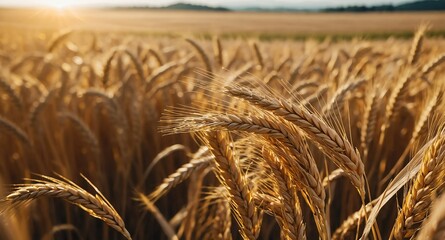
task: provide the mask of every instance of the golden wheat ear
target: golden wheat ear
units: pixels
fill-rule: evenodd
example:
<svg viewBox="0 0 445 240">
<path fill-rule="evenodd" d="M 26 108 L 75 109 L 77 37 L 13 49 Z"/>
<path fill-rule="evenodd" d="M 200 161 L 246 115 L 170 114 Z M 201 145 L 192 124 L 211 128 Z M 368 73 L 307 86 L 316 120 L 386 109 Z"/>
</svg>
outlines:
<svg viewBox="0 0 445 240">
<path fill-rule="evenodd" d="M 442 179 L 445 171 L 445 167 L 443 164 L 443 159 L 445 155 L 445 135 L 441 134 L 435 138 L 432 144 L 425 153 L 423 158 L 420 170 L 417 174 L 413 184 L 404 200 L 401 210 L 396 220 L 392 233 L 395 239 L 411 238 L 415 235 L 423 221 L 428 215 L 430 211 L 433 196 L 438 193 L 438 189 L 443 189 L 444 183 Z"/>
<path fill-rule="evenodd" d="M 7 214 L 8 211 L 42 197 L 49 197 L 62 199 L 72 204 L 76 205 L 85 211 L 90 215 L 101 220 L 122 234 L 126 239 L 131 240 L 130 234 L 125 227 L 124 221 L 113 207 L 97 188 L 88 180 L 84 177 L 87 182 L 94 188 L 97 194 L 93 195 L 71 181 L 65 178 L 61 177 L 61 180 L 47 176 L 41 175 L 42 180 L 35 179 L 31 179 L 31 183 L 16 185 L 15 190 L 0 201 L 0 215 Z"/>
<path fill-rule="evenodd" d="M 421 240 L 434 239 L 443 239 L 445 236 L 445 195 L 442 195 L 434 201 L 433 206 L 431 210 L 431 214 L 424 222 L 422 228 L 421 228 L 417 239 Z"/>
</svg>

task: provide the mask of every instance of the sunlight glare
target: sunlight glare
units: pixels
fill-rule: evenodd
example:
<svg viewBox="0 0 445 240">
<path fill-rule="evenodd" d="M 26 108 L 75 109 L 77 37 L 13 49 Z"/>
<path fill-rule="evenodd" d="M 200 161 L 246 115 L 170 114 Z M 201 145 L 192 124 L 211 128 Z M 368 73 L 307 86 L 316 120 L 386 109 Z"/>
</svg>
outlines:
<svg viewBox="0 0 445 240">
<path fill-rule="evenodd" d="M 46 1 L 45 5 L 49 7 L 50 8 L 60 11 L 63 11 L 68 8 L 73 6 L 75 2 L 76 1 L 68 0 L 63 0 L 59 1 L 49 0 L 50 1 Z"/>
</svg>

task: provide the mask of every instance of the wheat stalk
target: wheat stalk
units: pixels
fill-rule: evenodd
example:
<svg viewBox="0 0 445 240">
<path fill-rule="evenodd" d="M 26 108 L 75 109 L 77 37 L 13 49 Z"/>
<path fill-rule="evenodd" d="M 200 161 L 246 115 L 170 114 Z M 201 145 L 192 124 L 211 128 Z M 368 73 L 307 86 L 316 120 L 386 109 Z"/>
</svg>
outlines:
<svg viewBox="0 0 445 240">
<path fill-rule="evenodd" d="M 156 207 L 153 202 L 148 199 L 144 194 L 140 193 L 138 195 L 138 199 L 143 203 L 146 209 L 152 213 L 155 217 L 170 240 L 176 240 L 180 239 L 176 235 L 174 230 L 173 229 L 161 213 Z"/>
</svg>

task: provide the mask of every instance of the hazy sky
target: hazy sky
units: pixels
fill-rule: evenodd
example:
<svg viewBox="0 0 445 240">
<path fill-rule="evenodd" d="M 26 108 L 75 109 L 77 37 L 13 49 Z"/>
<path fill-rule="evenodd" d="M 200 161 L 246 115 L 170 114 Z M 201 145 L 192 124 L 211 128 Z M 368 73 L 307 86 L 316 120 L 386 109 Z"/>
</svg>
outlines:
<svg viewBox="0 0 445 240">
<path fill-rule="evenodd" d="M 389 3 L 396 4 L 403 2 L 408 2 L 411 0 L 329 0 L 315 0 L 311 1 L 307 0 L 271 0 L 267 1 L 251 0 L 173 0 L 20 0 L 16 1 L 6 0 L 0 0 L 0 6 L 51 6 L 55 7 L 72 6 L 125 6 L 131 5 L 156 6 L 160 6 L 178 2 L 180 1 L 205 5 L 232 7 L 248 6 L 265 7 L 289 7 L 302 8 L 325 7 L 351 5 L 364 5 L 387 4 Z"/>
</svg>

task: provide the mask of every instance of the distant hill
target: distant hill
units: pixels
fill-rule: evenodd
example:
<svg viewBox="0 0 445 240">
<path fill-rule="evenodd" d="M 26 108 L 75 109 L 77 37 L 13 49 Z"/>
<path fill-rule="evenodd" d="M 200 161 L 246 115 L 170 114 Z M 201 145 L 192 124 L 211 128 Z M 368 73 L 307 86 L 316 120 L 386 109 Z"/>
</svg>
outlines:
<svg viewBox="0 0 445 240">
<path fill-rule="evenodd" d="M 441 10 L 445 10 L 445 0 L 438 0 L 434 1 L 432 0 L 429 0 L 425 1 L 420 1 L 407 3 L 397 6 L 396 5 L 396 10 L 401 11 L 410 11 L 415 10 L 428 11 Z"/>
<path fill-rule="evenodd" d="M 233 8 L 233 9 L 222 7 L 213 7 L 209 6 L 185 3 L 181 2 L 162 7 L 134 6 L 136 7 L 117 7 L 117 9 L 139 9 L 162 10 L 182 10 L 205 11 L 241 11 L 264 12 L 320 12 L 373 12 L 378 11 L 382 12 L 403 11 L 441 11 L 445 10 L 445 0 L 424 0 L 422 1 L 417 1 L 396 5 L 392 5 L 388 4 L 384 5 L 367 6 L 361 5 L 319 9 L 304 9 L 280 7 L 274 8 L 263 8 L 252 6 L 253 7 Z"/>
<path fill-rule="evenodd" d="M 113 8 L 115 9 L 141 9 L 160 10 L 180 10 L 201 11 L 231 11 L 231 9 L 222 7 L 213 7 L 202 5 L 192 4 L 179 2 L 179 3 L 169 5 L 161 7 L 140 6 L 117 7 Z"/>
<path fill-rule="evenodd" d="M 173 10 L 188 10 L 207 11 L 230 11 L 230 9 L 222 7 L 213 7 L 201 5 L 192 4 L 184 3 L 177 3 L 175 4 L 169 5 L 165 7 L 162 7 L 162 9 Z"/>
<path fill-rule="evenodd" d="M 233 9 L 231 10 L 237 11 L 256 12 L 300 12 L 317 11 L 315 10 L 301 9 L 293 8 L 279 7 L 275 8 L 271 8 L 253 7 L 244 7 L 240 8 Z"/>
<path fill-rule="evenodd" d="M 445 0 L 426 0 L 422 1 L 418 1 L 406 3 L 398 5 L 387 5 L 365 6 L 351 6 L 331 8 L 324 9 L 321 11 L 330 12 L 361 12 L 384 11 L 441 11 L 445 10 Z"/>
</svg>

